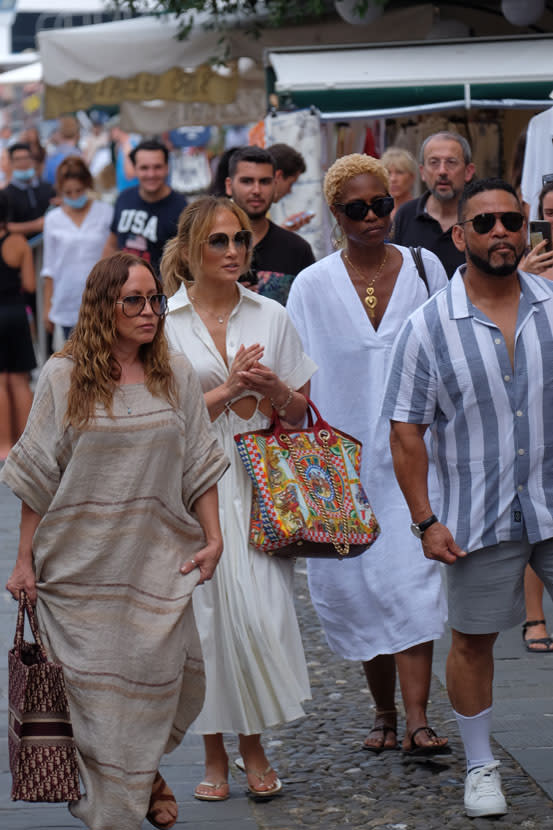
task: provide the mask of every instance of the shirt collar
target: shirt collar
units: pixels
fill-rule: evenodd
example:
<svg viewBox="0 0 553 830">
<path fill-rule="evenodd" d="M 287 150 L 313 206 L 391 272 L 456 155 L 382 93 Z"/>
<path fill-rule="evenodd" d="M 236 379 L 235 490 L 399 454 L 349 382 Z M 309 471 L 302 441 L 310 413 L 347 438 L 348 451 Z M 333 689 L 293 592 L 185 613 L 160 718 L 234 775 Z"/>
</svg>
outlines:
<svg viewBox="0 0 553 830">
<path fill-rule="evenodd" d="M 192 304 L 187 291 L 187 286 L 183 283 L 176 292 L 168 300 L 168 312 L 170 313 L 179 309 L 188 307 L 192 308 Z M 249 302 L 260 305 L 262 301 L 258 294 L 247 288 L 238 282 L 237 285 L 240 295 L 239 304 L 243 302 Z"/>
<path fill-rule="evenodd" d="M 430 217 L 426 210 L 426 204 L 430 195 L 430 191 L 427 190 L 418 198 L 416 208 L 416 218 L 425 217 Z"/>
<path fill-rule="evenodd" d="M 448 286 L 448 302 L 450 319 L 460 319 L 475 316 L 464 285 L 464 275 L 467 267 L 464 263 L 455 272 Z M 547 280 L 519 270 L 518 274 L 523 298 L 530 306 L 553 298 L 552 285 L 550 290 Z"/>
</svg>

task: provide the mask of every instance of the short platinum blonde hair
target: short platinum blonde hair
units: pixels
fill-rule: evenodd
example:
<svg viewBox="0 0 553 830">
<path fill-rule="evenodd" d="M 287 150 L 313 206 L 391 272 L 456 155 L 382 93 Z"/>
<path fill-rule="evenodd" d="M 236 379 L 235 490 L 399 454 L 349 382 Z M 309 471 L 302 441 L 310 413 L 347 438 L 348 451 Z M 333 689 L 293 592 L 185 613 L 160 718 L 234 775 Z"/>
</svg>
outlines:
<svg viewBox="0 0 553 830">
<path fill-rule="evenodd" d="M 340 201 L 342 191 L 345 184 L 352 179 L 359 175 L 368 174 L 373 175 L 380 180 L 386 192 L 388 192 L 389 180 L 387 171 L 382 162 L 370 156 L 363 154 L 350 154 L 340 158 L 333 163 L 326 173 L 323 186 L 324 194 L 327 204 L 331 206 Z"/>
<path fill-rule="evenodd" d="M 381 157 L 381 161 L 389 172 L 389 168 L 395 168 L 401 172 L 409 172 L 416 180 L 418 172 L 418 166 L 415 158 L 408 150 L 398 147 L 390 146 Z"/>
</svg>

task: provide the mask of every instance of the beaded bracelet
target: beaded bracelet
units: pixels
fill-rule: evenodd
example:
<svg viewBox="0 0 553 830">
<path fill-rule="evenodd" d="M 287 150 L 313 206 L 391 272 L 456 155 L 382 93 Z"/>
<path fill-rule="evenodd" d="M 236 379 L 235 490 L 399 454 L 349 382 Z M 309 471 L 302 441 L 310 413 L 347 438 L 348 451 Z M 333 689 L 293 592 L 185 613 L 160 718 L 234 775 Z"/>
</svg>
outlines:
<svg viewBox="0 0 553 830">
<path fill-rule="evenodd" d="M 273 407 L 277 412 L 280 417 L 285 417 L 287 408 L 292 400 L 294 394 L 294 390 L 288 386 L 288 395 L 285 402 L 279 406 L 270 397 L 270 401 Z"/>
</svg>

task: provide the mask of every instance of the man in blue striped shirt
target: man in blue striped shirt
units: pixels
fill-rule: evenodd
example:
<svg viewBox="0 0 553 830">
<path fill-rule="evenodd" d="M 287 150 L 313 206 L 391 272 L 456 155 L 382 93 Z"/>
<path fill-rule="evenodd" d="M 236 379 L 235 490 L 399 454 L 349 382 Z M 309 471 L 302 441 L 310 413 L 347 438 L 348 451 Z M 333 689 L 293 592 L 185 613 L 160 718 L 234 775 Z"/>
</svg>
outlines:
<svg viewBox="0 0 553 830">
<path fill-rule="evenodd" d="M 499 632 L 524 620 L 523 573 L 528 561 L 553 595 L 553 442 L 550 437 L 553 430 L 553 282 L 516 270 L 526 245 L 526 225 L 519 200 L 510 185 L 496 178 L 469 183 L 459 203 L 459 220 L 453 230 L 454 243 L 466 256 L 467 265 L 459 267 L 449 285 L 411 315 L 396 340 L 382 413 L 391 420 L 391 443 L 396 475 L 412 514 L 412 531 L 420 537 L 426 557 L 447 563 L 449 616 L 453 639 L 447 665 L 448 691 L 457 719 L 467 758 L 465 809 L 469 816 L 498 815 L 508 811 L 489 741 L 492 709 L 493 646 Z M 440 519 L 434 515 L 427 488 L 427 450 L 423 435 L 429 426 L 441 493 Z"/>
</svg>

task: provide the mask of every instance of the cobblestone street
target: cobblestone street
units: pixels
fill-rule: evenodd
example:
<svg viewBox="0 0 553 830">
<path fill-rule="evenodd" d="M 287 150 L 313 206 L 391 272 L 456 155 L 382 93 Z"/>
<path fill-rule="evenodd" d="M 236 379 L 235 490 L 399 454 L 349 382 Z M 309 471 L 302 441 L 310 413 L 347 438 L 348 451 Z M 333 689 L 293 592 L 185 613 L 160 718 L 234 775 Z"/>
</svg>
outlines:
<svg viewBox="0 0 553 830">
<path fill-rule="evenodd" d="M 499 826 L 508 830 L 546 830 L 553 827 L 553 708 L 551 685 L 553 661 L 527 654 L 523 649 L 518 629 L 503 634 L 497 646 L 496 694 L 494 736 L 501 741 L 496 747 L 510 813 L 499 819 L 467 819 L 463 814 L 464 759 L 456 727 L 442 683 L 447 637 L 437 645 L 429 718 L 437 733 L 449 735 L 454 754 L 431 761 L 404 760 L 400 751 L 374 755 L 361 749 L 374 714 L 360 664 L 346 663 L 329 652 L 309 600 L 304 563 L 297 563 L 297 603 L 310 672 L 313 700 L 306 705 L 306 719 L 267 732 L 264 737 L 269 756 L 284 784 L 283 795 L 265 803 L 254 802 L 245 795 L 245 776 L 233 765 L 230 800 L 215 805 L 194 800 L 191 792 L 203 775 L 201 738 L 190 735 L 176 752 L 164 759 L 162 770 L 179 801 L 180 817 L 175 827 L 202 830 L 289 830 L 306 827 L 345 830 L 351 828 L 381 828 L 385 830 L 469 830 Z M 7 749 L 7 652 L 13 638 L 16 605 L 6 593 L 0 593 L 0 642 L 3 656 L 0 677 L 0 825 L 3 830 L 44 830 L 82 827 L 62 805 L 31 805 L 11 802 Z M 6 488 L 0 485 L 0 580 L 3 587 L 16 552 L 19 505 Z M 553 610 L 549 600 L 545 610 L 553 623 Z M 399 738 L 404 733 L 400 707 Z M 228 745 L 236 750 L 236 742 L 231 740 Z"/>
</svg>

